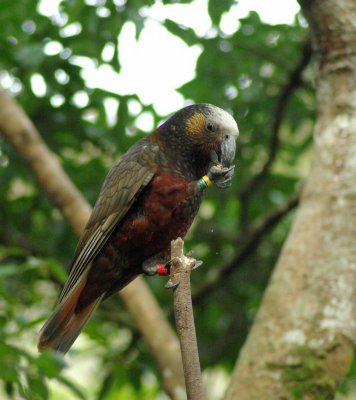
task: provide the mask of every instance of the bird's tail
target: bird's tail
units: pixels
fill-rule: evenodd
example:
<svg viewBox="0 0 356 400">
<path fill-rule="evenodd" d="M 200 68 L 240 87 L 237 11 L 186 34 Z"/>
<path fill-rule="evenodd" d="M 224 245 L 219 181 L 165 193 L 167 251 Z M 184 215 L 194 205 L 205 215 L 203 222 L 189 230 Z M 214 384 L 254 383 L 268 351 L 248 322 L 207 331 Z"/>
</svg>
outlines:
<svg viewBox="0 0 356 400">
<path fill-rule="evenodd" d="M 57 306 L 53 314 L 41 329 L 38 344 L 38 348 L 40 351 L 45 350 L 54 350 L 64 354 L 68 351 L 80 333 L 82 329 L 94 311 L 101 301 L 104 295 L 101 296 L 79 311 L 76 311 L 76 307 L 78 302 L 79 297 L 87 280 L 83 279 L 81 283 L 74 288 Z"/>
</svg>

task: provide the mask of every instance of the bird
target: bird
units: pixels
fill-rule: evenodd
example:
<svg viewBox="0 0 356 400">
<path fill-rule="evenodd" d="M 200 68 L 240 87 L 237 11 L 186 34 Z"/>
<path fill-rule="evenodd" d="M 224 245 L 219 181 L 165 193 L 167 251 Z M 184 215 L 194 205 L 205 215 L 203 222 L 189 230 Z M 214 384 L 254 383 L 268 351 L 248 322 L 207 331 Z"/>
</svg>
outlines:
<svg viewBox="0 0 356 400">
<path fill-rule="evenodd" d="M 186 106 L 174 114 L 150 134 L 135 143 L 116 163 L 107 175 L 89 219 L 76 247 L 68 277 L 53 313 L 41 329 L 38 342 L 38 351 L 49 350 L 66 354 L 99 304 L 128 284 L 140 274 L 155 275 L 160 265 L 169 265 L 170 244 L 173 239 L 185 236 L 197 213 L 202 200 L 204 189 L 213 184 L 222 189 L 230 186 L 234 172 L 234 160 L 236 148 L 236 141 L 239 131 L 235 119 L 226 111 L 212 104 L 200 103 Z"/>
</svg>

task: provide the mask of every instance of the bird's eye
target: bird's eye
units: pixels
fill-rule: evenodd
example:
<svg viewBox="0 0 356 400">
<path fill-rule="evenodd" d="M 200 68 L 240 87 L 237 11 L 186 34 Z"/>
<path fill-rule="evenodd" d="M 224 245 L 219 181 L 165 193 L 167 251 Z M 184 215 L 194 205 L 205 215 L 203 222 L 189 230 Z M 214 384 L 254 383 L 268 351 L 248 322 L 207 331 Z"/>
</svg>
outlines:
<svg viewBox="0 0 356 400">
<path fill-rule="evenodd" d="M 214 125 L 210 122 L 208 122 L 206 126 L 207 130 L 211 132 L 213 132 L 215 129 Z"/>
</svg>

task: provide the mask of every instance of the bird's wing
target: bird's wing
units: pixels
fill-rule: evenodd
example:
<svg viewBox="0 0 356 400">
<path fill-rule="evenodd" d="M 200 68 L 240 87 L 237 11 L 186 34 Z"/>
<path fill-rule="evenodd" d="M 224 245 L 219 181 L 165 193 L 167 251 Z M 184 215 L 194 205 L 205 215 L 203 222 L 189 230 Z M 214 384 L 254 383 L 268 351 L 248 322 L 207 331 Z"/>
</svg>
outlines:
<svg viewBox="0 0 356 400">
<path fill-rule="evenodd" d="M 146 157 L 138 152 L 133 152 L 122 157 L 109 173 L 106 179 L 85 229 L 78 244 L 67 281 L 59 298 L 58 304 L 62 303 L 68 295 L 78 284 L 83 276 L 90 269 L 90 264 L 104 245 L 119 222 L 126 214 L 144 187 L 148 185 L 155 173 L 155 169 L 146 162 L 144 162 Z"/>
</svg>

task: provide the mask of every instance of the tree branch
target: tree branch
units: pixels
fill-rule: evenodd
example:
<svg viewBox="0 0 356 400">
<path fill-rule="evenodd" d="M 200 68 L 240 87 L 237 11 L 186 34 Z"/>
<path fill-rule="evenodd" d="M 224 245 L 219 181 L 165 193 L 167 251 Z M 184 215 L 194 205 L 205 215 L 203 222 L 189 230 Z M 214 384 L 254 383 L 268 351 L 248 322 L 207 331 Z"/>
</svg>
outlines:
<svg viewBox="0 0 356 400">
<path fill-rule="evenodd" d="M 264 236 L 273 229 L 278 222 L 290 211 L 298 205 L 299 198 L 297 194 L 294 194 L 284 203 L 280 205 L 273 210 L 269 214 L 265 215 L 254 224 L 246 234 L 241 234 L 237 236 L 236 241 L 238 243 L 244 239 L 244 244 L 234 258 L 230 262 L 218 269 L 217 274 L 212 278 L 204 282 L 193 294 L 193 302 L 196 303 L 200 302 L 209 294 L 218 287 L 220 286 L 222 281 L 228 277 L 254 252 L 261 242 Z"/>
<path fill-rule="evenodd" d="M 37 180 L 39 185 L 54 204 L 58 208 L 74 231 L 79 235 L 83 230 L 91 212 L 91 208 L 78 190 L 70 180 L 62 168 L 58 159 L 48 148 L 31 121 L 10 95 L 0 88 L 0 131 L 14 147 L 32 171 Z M 184 389 L 184 380 L 178 341 L 155 298 L 142 278 L 138 278 L 119 293 L 133 317 L 137 325 L 141 331 L 161 371 L 163 379 L 163 386 L 172 399 L 179 400 L 183 399 L 180 394 Z"/>
<path fill-rule="evenodd" d="M 302 82 L 302 74 L 305 68 L 308 64 L 311 58 L 312 51 L 311 50 L 311 45 L 309 41 L 302 44 L 302 56 L 299 62 L 291 72 L 286 83 L 282 89 L 279 98 L 278 97 L 273 120 L 271 126 L 272 133 L 269 144 L 268 157 L 261 169 L 260 172 L 253 176 L 243 187 L 240 192 L 240 198 L 244 200 L 248 198 L 254 192 L 256 188 L 267 174 L 276 157 L 279 144 L 279 136 L 280 128 L 285 112 L 286 112 L 289 99 L 297 87 L 298 88 Z"/>
<path fill-rule="evenodd" d="M 171 242 L 171 276 L 170 280 L 173 287 L 174 299 L 174 314 L 180 343 L 185 381 L 188 400 L 203 400 L 204 396 L 203 391 L 197 342 L 191 297 L 190 280 L 190 274 L 195 265 L 196 260 L 184 256 L 183 251 L 184 241 L 180 238 Z"/>
</svg>

